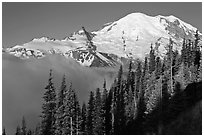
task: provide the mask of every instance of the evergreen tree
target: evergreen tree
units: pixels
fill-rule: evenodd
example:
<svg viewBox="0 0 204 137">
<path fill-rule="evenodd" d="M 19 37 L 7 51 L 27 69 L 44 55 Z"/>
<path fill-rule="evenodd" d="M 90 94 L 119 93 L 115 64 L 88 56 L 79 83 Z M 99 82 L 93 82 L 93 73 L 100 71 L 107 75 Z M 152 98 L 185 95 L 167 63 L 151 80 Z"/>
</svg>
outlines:
<svg viewBox="0 0 204 137">
<path fill-rule="evenodd" d="M 81 124 L 81 128 L 80 129 L 83 135 L 86 135 L 87 129 L 87 125 L 86 127 L 87 120 L 86 122 L 87 118 L 87 112 L 86 105 L 87 104 L 83 103 L 81 113 L 82 120 Z"/>
<path fill-rule="evenodd" d="M 195 43 L 194 41 L 195 45 L 195 48 L 194 53 L 195 51 L 194 56 L 195 56 L 194 59 L 194 65 L 197 65 L 197 70 L 199 68 L 200 64 L 201 55 L 201 51 L 199 45 L 198 45 L 200 40 L 198 32 L 198 31 L 197 29 L 195 36 Z"/>
<path fill-rule="evenodd" d="M 141 87 L 140 89 L 141 84 L 142 70 L 141 62 L 138 62 L 136 71 L 135 78 L 136 79 L 135 82 L 135 94 L 134 94 L 136 97 L 137 99 L 138 92 L 139 94 Z"/>
<path fill-rule="evenodd" d="M 198 30 L 196 30 L 196 34 L 194 35 L 195 37 L 195 43 L 194 41 L 195 45 L 195 48 L 197 51 L 201 49 L 200 48 L 198 44 L 200 39 L 199 37 Z"/>
<path fill-rule="evenodd" d="M 105 111 L 106 109 L 105 114 L 105 133 L 106 135 L 110 135 L 111 134 L 112 124 L 112 115 L 111 111 L 112 99 L 113 94 L 111 90 L 109 90 L 109 92 L 107 96 L 105 107 L 106 108 Z"/>
<path fill-rule="evenodd" d="M 138 126 L 136 130 L 136 134 L 144 134 L 144 126 L 145 116 L 146 106 L 145 102 L 144 93 L 142 90 L 139 95 L 137 109 L 137 110 L 136 125 Z"/>
<path fill-rule="evenodd" d="M 158 58 L 157 56 L 156 61 L 156 69 L 155 67 L 156 71 L 155 73 L 156 79 L 159 79 L 161 74 L 161 70 L 162 64 L 159 56 Z"/>
<path fill-rule="evenodd" d="M 29 129 L 27 133 L 27 135 L 32 135 L 33 133 L 31 129 Z"/>
<path fill-rule="evenodd" d="M 22 135 L 26 135 L 27 133 L 26 124 L 25 117 L 23 115 L 22 122 L 22 128 L 21 126 Z"/>
<path fill-rule="evenodd" d="M 91 90 L 90 95 L 88 103 L 87 114 L 87 134 L 89 135 L 93 135 L 93 129 L 94 127 L 93 126 L 94 122 L 93 124 L 94 120 L 93 122 L 94 114 L 94 91 L 93 93 Z"/>
<path fill-rule="evenodd" d="M 126 93 L 128 92 L 125 92 L 124 97 L 125 109 L 126 123 L 128 124 L 129 122 L 133 122 L 132 121 L 135 117 L 136 109 L 136 105 L 137 105 L 135 97 L 133 92 L 129 92 L 129 94 Z"/>
<path fill-rule="evenodd" d="M 134 117 L 135 107 L 134 101 L 134 97 L 135 81 L 135 72 L 133 72 L 132 67 L 133 63 L 132 65 L 132 61 L 131 60 L 129 66 L 128 70 L 128 74 L 125 87 L 124 98 L 126 118 L 127 121 L 126 122 L 128 123 L 132 121 Z"/>
<path fill-rule="evenodd" d="M 102 107 L 102 102 L 100 90 L 98 87 L 96 90 L 96 92 L 94 106 L 94 118 L 93 131 L 95 135 L 100 135 L 104 134 L 103 129 L 103 122 Z"/>
<path fill-rule="evenodd" d="M 197 79 L 198 83 L 200 81 L 202 81 L 202 58 L 201 56 L 199 68 L 198 69 Z"/>
<path fill-rule="evenodd" d="M 112 110 L 113 116 L 112 118 L 113 122 L 112 120 L 113 124 L 112 126 L 113 130 L 113 134 L 119 134 L 120 132 L 120 115 L 119 117 L 120 113 L 120 102 L 121 104 L 120 99 L 120 93 L 122 89 L 122 84 L 123 78 L 122 80 L 123 71 L 122 64 L 119 69 L 117 78 L 116 85 L 113 91 L 113 101 Z"/>
<path fill-rule="evenodd" d="M 126 90 L 127 94 L 132 94 L 129 92 L 134 92 L 134 81 L 135 83 L 134 79 L 135 81 L 134 74 L 134 73 L 132 69 L 132 64 L 133 66 L 132 59 L 129 64 L 128 72 L 126 84 Z"/>
<path fill-rule="evenodd" d="M 102 117 L 101 115 L 102 119 L 102 129 L 103 133 L 101 134 L 109 134 L 108 131 L 107 127 L 105 126 L 108 126 L 110 120 L 108 116 L 109 113 L 111 112 L 107 112 L 111 110 L 108 108 L 108 92 L 106 88 L 106 81 L 104 78 L 103 88 L 102 97 L 102 101 L 101 99 L 102 103 L 102 111 L 101 113 Z"/>
<path fill-rule="evenodd" d="M 76 92 L 74 92 L 74 110 L 73 117 L 74 119 L 73 120 L 74 134 L 77 135 L 81 134 L 80 127 L 82 120 L 81 114 L 80 107 L 78 99 Z"/>
<path fill-rule="evenodd" d="M 146 81 L 148 80 L 146 80 L 148 76 L 148 64 L 147 60 L 148 62 L 147 57 L 145 57 L 145 60 L 142 73 L 141 80 L 141 91 L 143 91 L 144 93 L 146 86 Z"/>
<path fill-rule="evenodd" d="M 171 38 L 170 37 L 169 44 L 167 46 L 167 58 L 166 67 L 169 68 L 169 72 L 168 73 L 170 80 L 169 79 L 170 83 L 169 82 L 170 89 L 170 93 L 173 94 L 174 93 L 173 90 L 173 72 L 171 71 L 173 71 L 172 67 L 173 69 L 172 63 L 173 65 L 172 61 L 173 63 L 173 42 Z"/>
<path fill-rule="evenodd" d="M 181 65 L 181 56 L 179 54 L 178 50 L 175 50 L 175 52 L 173 52 L 173 56 L 172 59 L 173 57 L 172 62 L 172 75 L 175 76 L 176 74 L 177 73 L 178 73 L 180 65 Z"/>
<path fill-rule="evenodd" d="M 119 99 L 118 103 L 117 107 L 118 105 L 118 111 L 117 109 L 118 114 L 118 118 L 119 126 L 118 134 L 120 134 L 120 135 L 125 133 L 124 129 L 125 129 L 126 124 L 124 123 L 126 123 L 125 110 L 125 102 L 124 98 L 125 92 L 125 83 L 126 83 L 123 79 L 122 83 L 121 88 L 119 95 Z"/>
<path fill-rule="evenodd" d="M 52 81 L 53 79 L 52 74 L 52 70 L 50 70 L 49 80 L 48 81 L 48 85 L 45 87 L 46 91 L 43 96 L 44 102 L 42 106 L 43 112 L 42 110 L 42 114 L 41 118 L 42 116 L 41 130 L 41 134 L 46 135 L 50 135 L 54 134 L 55 129 L 54 128 L 55 120 L 56 104 L 56 95 L 54 86 Z"/>
<path fill-rule="evenodd" d="M 150 54 L 149 63 L 149 73 L 152 73 L 155 69 L 155 55 L 154 50 L 152 46 L 152 43 L 150 48 L 150 52 L 149 56 Z"/>
<path fill-rule="evenodd" d="M 36 135 L 40 135 L 40 127 L 41 127 L 39 122 L 35 128 L 34 134 Z"/>
<path fill-rule="evenodd" d="M 63 118 L 64 116 L 63 127 L 62 134 L 69 135 L 79 134 L 79 122 L 80 108 L 78 100 L 75 92 L 72 88 L 72 82 L 68 91 L 68 92 L 65 93 L 64 106 L 65 106 L 64 109 L 64 113 Z"/>
<path fill-rule="evenodd" d="M 187 50 L 186 41 L 184 37 L 183 41 L 181 53 L 181 59 L 184 64 L 187 65 Z"/>
<path fill-rule="evenodd" d="M 19 125 L 17 125 L 16 131 L 15 135 L 21 135 L 21 130 Z"/>
<path fill-rule="evenodd" d="M 56 115 L 55 128 L 55 134 L 60 135 L 62 134 L 63 124 L 64 116 L 63 118 L 64 111 L 64 107 L 65 107 L 63 103 L 65 98 L 65 93 L 67 92 L 66 81 L 65 75 L 64 74 L 62 81 L 59 93 L 58 92 L 57 101 Z"/>
<path fill-rule="evenodd" d="M 3 129 L 2 135 L 6 135 L 6 130 L 4 126 Z"/>
</svg>

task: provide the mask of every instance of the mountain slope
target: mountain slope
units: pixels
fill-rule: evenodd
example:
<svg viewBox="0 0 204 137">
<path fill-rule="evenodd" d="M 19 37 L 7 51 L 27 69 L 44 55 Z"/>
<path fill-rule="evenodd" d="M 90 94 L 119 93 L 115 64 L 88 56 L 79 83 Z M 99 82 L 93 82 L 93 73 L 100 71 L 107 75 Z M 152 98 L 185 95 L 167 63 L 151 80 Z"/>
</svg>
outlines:
<svg viewBox="0 0 204 137">
<path fill-rule="evenodd" d="M 138 58 L 143 59 L 149 51 L 151 43 L 157 48 L 157 55 L 162 56 L 166 53 L 165 47 L 168 43 L 170 38 L 175 42 L 174 49 L 181 50 L 181 45 L 184 37 L 188 39 L 194 39 L 194 35 L 197 29 L 189 24 L 184 22 L 177 18 L 173 16 L 163 16 L 159 15 L 154 17 L 149 16 L 142 13 L 132 13 L 116 21 L 109 23 L 105 24 L 103 28 L 97 31 L 90 32 L 86 31 L 84 27 L 80 30 L 74 33 L 70 36 L 62 40 L 49 39 L 48 37 L 36 38 L 29 42 L 22 45 L 18 45 L 11 48 L 4 49 L 4 52 L 8 53 L 21 58 L 26 59 L 32 57 L 36 58 L 40 58 L 44 57 L 49 54 L 59 54 L 69 58 L 69 57 L 73 58 L 82 65 L 87 66 L 99 67 L 104 66 L 114 66 L 118 64 L 123 63 L 122 58 Z M 202 35 L 200 32 L 200 36 Z"/>
</svg>

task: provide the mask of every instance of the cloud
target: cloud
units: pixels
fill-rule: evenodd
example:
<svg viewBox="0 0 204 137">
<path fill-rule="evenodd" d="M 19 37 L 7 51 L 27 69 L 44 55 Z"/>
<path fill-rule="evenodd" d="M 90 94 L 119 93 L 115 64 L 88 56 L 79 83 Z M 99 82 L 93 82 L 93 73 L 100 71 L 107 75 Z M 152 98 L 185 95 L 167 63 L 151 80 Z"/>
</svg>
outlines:
<svg viewBox="0 0 204 137">
<path fill-rule="evenodd" d="M 3 120 L 2 118 L 3 125 L 1 126 L 5 126 L 8 133 L 14 135 L 17 125 L 21 123 L 22 116 L 24 115 L 27 121 L 27 125 L 32 128 L 36 125 L 39 120 L 39 115 L 41 111 L 42 97 L 45 90 L 44 89 L 48 81 L 49 69 L 53 69 L 54 83 L 57 92 L 59 88 L 61 83 L 63 74 L 65 74 L 67 79 L 67 86 L 69 86 L 71 81 L 74 88 L 77 92 L 81 103 L 88 100 L 89 93 L 92 89 L 93 92 L 97 87 L 102 88 L 104 77 L 107 81 L 108 88 L 112 82 L 115 75 L 115 69 L 101 68 L 90 68 L 84 67 L 80 65 L 71 59 L 67 59 L 58 55 L 54 56 L 49 56 L 40 60 L 36 59 L 22 60 L 13 56 L 3 54 L 2 59 L 2 102 L 3 100 L 2 112 Z"/>
</svg>

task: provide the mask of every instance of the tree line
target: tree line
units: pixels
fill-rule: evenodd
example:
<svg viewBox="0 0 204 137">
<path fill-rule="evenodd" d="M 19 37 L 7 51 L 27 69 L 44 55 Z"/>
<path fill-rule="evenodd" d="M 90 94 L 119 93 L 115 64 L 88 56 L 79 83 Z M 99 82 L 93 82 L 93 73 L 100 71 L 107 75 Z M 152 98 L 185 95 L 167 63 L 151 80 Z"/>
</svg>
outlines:
<svg viewBox="0 0 204 137">
<path fill-rule="evenodd" d="M 104 80 L 102 89 L 97 88 L 96 91 L 91 91 L 89 95 L 89 99 L 87 103 L 83 103 L 80 105 L 76 92 L 71 83 L 67 87 L 66 80 L 66 75 L 63 76 L 60 88 L 57 93 L 53 83 L 52 69 L 50 72 L 48 83 L 45 88 L 45 92 L 43 97 L 44 101 L 42 106 L 41 121 L 36 128 L 35 131 L 27 131 L 26 128 L 25 119 L 23 118 L 21 129 L 18 125 L 16 129 L 16 134 L 31 134 L 54 135 L 103 135 L 146 134 L 164 134 L 165 125 L 167 124 L 165 114 L 166 116 L 165 109 L 169 106 L 174 105 L 174 108 L 180 109 L 178 104 L 181 103 L 177 100 L 175 101 L 174 97 L 178 96 L 182 90 L 190 83 L 202 81 L 202 64 L 201 62 L 202 58 L 201 47 L 199 44 L 200 39 L 197 30 L 196 32 L 194 41 L 183 39 L 181 54 L 178 50 L 173 50 L 174 43 L 171 38 L 166 46 L 166 55 L 162 58 L 156 55 L 156 50 L 151 44 L 149 56 L 145 57 L 145 61 L 137 60 L 130 60 L 128 70 L 127 72 L 123 70 L 123 66 L 121 65 L 114 81 L 108 90 L 106 86 L 106 80 Z M 157 121 L 156 125 L 151 122 L 154 118 L 153 112 L 157 114 Z M 4 127 L 3 134 L 6 132 Z M 172 110 L 176 112 L 178 110 Z"/>
</svg>

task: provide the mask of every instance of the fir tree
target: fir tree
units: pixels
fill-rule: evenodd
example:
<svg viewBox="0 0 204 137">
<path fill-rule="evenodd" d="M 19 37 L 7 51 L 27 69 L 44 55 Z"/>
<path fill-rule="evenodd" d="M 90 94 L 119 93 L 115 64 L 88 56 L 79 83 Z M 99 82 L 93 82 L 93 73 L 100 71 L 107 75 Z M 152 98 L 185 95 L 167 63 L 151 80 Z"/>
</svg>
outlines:
<svg viewBox="0 0 204 137">
<path fill-rule="evenodd" d="M 128 123 L 132 121 L 134 117 L 134 112 L 135 110 L 134 107 L 135 109 L 134 104 L 135 106 L 134 101 L 134 97 L 135 81 L 135 72 L 133 72 L 132 67 L 133 63 L 132 65 L 132 61 L 131 60 L 129 66 L 128 70 L 128 74 L 125 86 L 124 98 L 125 108 L 126 122 Z"/>
<path fill-rule="evenodd" d="M 86 127 L 87 120 L 86 122 L 87 118 L 87 112 L 86 105 L 87 104 L 83 103 L 81 113 L 82 120 L 81 124 L 81 128 L 80 129 L 83 135 L 86 135 L 87 129 L 87 125 Z"/>
<path fill-rule="evenodd" d="M 15 135 L 21 135 L 21 130 L 19 125 L 17 125 L 16 131 Z"/>
<path fill-rule="evenodd" d="M 187 50 L 186 41 L 184 37 L 183 41 L 181 53 L 181 59 L 184 64 L 187 65 Z"/>
<path fill-rule="evenodd" d="M 74 92 L 74 107 L 73 120 L 73 124 L 74 130 L 73 130 L 75 135 L 77 135 L 81 134 L 80 127 L 82 119 L 81 114 L 80 107 L 78 99 L 76 92 Z"/>
<path fill-rule="evenodd" d="M 161 62 L 160 57 L 157 57 L 156 60 L 156 72 L 155 73 L 156 79 L 160 79 L 159 78 L 161 74 L 161 69 L 162 65 Z"/>
<path fill-rule="evenodd" d="M 122 89 L 122 84 L 123 78 L 122 80 L 123 71 L 122 64 L 119 69 L 117 78 L 116 85 L 113 91 L 113 103 L 112 108 L 113 116 L 112 121 L 113 119 L 113 126 L 112 124 L 113 132 L 114 134 L 118 134 L 120 131 L 120 115 L 119 117 L 120 113 L 120 93 Z"/>
<path fill-rule="evenodd" d="M 196 30 L 196 32 L 194 36 L 195 36 L 195 43 L 194 41 L 195 45 L 195 48 L 197 51 L 201 49 L 200 48 L 198 44 L 200 39 L 199 37 L 198 30 Z"/>
<path fill-rule="evenodd" d="M 148 64 L 147 60 L 148 62 L 147 57 L 145 57 L 145 60 L 144 65 L 142 70 L 141 83 L 141 91 L 143 91 L 144 93 L 146 86 L 146 82 L 148 71 Z"/>
<path fill-rule="evenodd" d="M 93 129 L 94 127 L 93 126 L 94 122 L 93 124 L 94 120 L 93 122 L 94 114 L 94 91 L 93 93 L 91 90 L 90 95 L 88 103 L 87 114 L 87 134 L 89 135 L 93 135 Z"/>
<path fill-rule="evenodd" d="M 23 115 L 22 121 L 21 132 L 22 130 L 22 135 L 26 135 L 27 133 L 26 124 L 25 117 Z"/>
<path fill-rule="evenodd" d="M 152 43 L 150 48 L 150 52 L 149 56 L 150 54 L 149 65 L 149 73 L 152 73 L 155 69 L 155 55 L 154 50 L 152 46 Z"/>
<path fill-rule="evenodd" d="M 134 79 L 135 80 L 134 76 L 134 72 L 132 70 L 132 65 L 133 65 L 132 61 L 130 61 L 128 70 L 128 74 L 126 84 L 126 90 L 127 94 L 130 94 L 130 92 L 134 92 L 134 81 L 135 83 Z"/>
<path fill-rule="evenodd" d="M 169 72 L 170 84 L 169 83 L 170 87 L 170 93 L 173 94 L 174 93 L 173 90 L 173 72 L 171 71 L 173 71 L 172 67 L 173 69 L 172 63 L 173 65 L 172 61 L 173 63 L 173 42 L 171 38 L 170 37 L 169 44 L 167 46 L 167 58 L 166 67 L 169 68 Z"/>
<path fill-rule="evenodd" d="M 72 84 L 71 82 L 70 87 L 68 91 L 65 95 L 64 103 L 65 107 L 64 109 L 64 113 L 63 117 L 64 117 L 63 125 L 63 129 L 62 134 L 69 135 L 79 134 L 79 123 L 78 123 L 79 121 L 80 109 L 78 100 L 75 92 L 72 88 Z"/>
<path fill-rule="evenodd" d="M 41 127 L 39 122 L 35 128 L 34 134 L 36 135 L 40 135 L 40 127 Z"/>
<path fill-rule="evenodd" d="M 6 130 L 4 126 L 3 129 L 2 135 L 6 135 Z"/>
<path fill-rule="evenodd" d="M 105 107 L 106 105 L 105 109 L 106 107 L 105 116 L 105 133 L 106 135 L 110 135 L 111 134 L 112 124 L 112 117 L 111 110 L 112 100 L 112 96 L 113 94 L 111 90 L 110 90 L 107 96 L 106 102 Z"/>
<path fill-rule="evenodd" d="M 54 85 L 52 81 L 53 79 L 52 74 L 52 70 L 50 70 L 49 80 L 48 81 L 48 85 L 45 87 L 46 91 L 43 96 L 44 102 L 42 106 L 43 112 L 42 110 L 42 114 L 41 118 L 42 116 L 41 130 L 41 134 L 46 135 L 50 135 L 54 134 L 55 129 L 54 128 L 55 120 L 56 104 L 56 95 Z"/>
<path fill-rule="evenodd" d="M 119 99 L 117 107 L 118 107 L 118 111 L 117 109 L 118 115 L 119 120 L 118 118 L 119 125 L 118 123 L 119 126 L 119 129 L 117 133 L 120 134 L 120 135 L 125 133 L 124 129 L 125 129 L 126 124 L 125 109 L 125 103 L 124 99 L 125 91 L 125 83 L 126 83 L 123 79 L 122 83 L 121 88 L 119 95 Z"/>
<path fill-rule="evenodd" d="M 63 124 L 64 116 L 63 118 L 64 111 L 64 107 L 65 107 L 63 103 L 65 98 L 65 93 L 67 92 L 66 81 L 65 76 L 64 74 L 61 85 L 60 90 L 57 97 L 57 107 L 56 114 L 55 129 L 55 134 L 60 135 L 62 134 Z"/>
<path fill-rule="evenodd" d="M 27 135 L 32 135 L 33 133 L 31 129 L 29 129 L 27 133 Z"/>
<path fill-rule="evenodd" d="M 142 90 L 139 95 L 137 109 L 136 126 L 137 124 L 138 126 L 136 132 L 136 134 L 144 134 L 144 126 L 145 116 L 146 106 L 145 102 L 144 93 Z"/>
<path fill-rule="evenodd" d="M 96 92 L 94 106 L 94 118 L 93 131 L 95 135 L 100 135 L 104 134 L 103 127 L 102 128 L 103 124 L 103 120 L 102 109 L 102 102 L 100 90 L 98 87 L 96 90 Z"/>
<path fill-rule="evenodd" d="M 138 92 L 139 94 L 141 84 L 142 70 L 141 62 L 138 62 L 136 71 L 135 78 L 136 79 L 135 82 L 135 95 L 137 99 Z"/>
<path fill-rule="evenodd" d="M 106 88 L 106 81 L 104 78 L 103 88 L 102 97 L 102 101 L 101 99 L 102 103 L 102 111 L 101 113 L 102 117 L 101 115 L 102 119 L 102 129 L 103 133 L 101 134 L 109 134 L 108 131 L 107 127 L 105 127 L 109 125 L 108 124 L 110 120 L 108 116 L 109 113 L 111 112 L 107 112 L 111 110 L 110 109 L 109 110 L 107 104 L 108 106 L 108 92 Z"/>
</svg>

